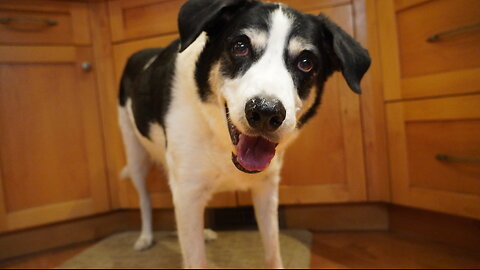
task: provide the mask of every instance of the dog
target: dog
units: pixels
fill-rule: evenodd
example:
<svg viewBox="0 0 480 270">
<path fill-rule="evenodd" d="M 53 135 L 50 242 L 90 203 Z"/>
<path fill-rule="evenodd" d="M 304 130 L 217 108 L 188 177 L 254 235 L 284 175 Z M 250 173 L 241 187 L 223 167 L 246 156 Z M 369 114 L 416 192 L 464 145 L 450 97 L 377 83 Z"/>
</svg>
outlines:
<svg viewBox="0 0 480 270">
<path fill-rule="evenodd" d="M 126 154 L 127 164 L 122 172 L 123 176 L 131 178 L 140 198 L 142 225 L 141 233 L 134 247 L 138 250 L 146 249 L 153 244 L 151 204 L 144 180 L 153 162 L 161 164 L 167 174 L 175 208 L 175 214 L 184 267 L 189 268 L 206 268 L 203 213 L 208 201 L 214 193 L 224 191 L 251 190 L 256 217 L 265 251 L 265 263 L 270 268 L 283 268 L 279 245 L 277 212 L 280 171 L 285 150 L 302 128 L 315 114 L 320 104 L 325 81 L 334 71 L 340 71 L 351 89 L 356 93 L 361 93 L 360 82 L 370 65 L 369 53 L 362 46 L 324 15 L 315 16 L 302 13 L 279 3 L 267 3 L 254 0 L 189 0 L 181 7 L 178 18 L 179 39 L 164 48 L 142 50 L 129 58 L 120 82 L 118 116 Z"/>
</svg>

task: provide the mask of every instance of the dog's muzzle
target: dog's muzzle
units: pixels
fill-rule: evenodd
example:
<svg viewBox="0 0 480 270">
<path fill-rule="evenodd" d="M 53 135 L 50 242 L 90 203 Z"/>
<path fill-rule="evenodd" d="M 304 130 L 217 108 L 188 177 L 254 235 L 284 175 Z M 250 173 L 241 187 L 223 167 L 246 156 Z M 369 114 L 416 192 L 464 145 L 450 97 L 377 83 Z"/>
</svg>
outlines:
<svg viewBox="0 0 480 270">
<path fill-rule="evenodd" d="M 277 143 L 272 142 L 262 136 L 251 136 L 241 133 L 232 122 L 229 116 L 228 107 L 225 105 L 229 133 L 233 144 L 235 146 L 237 154 L 232 153 L 232 161 L 239 170 L 246 173 L 258 173 L 266 169 L 275 155 L 275 151 Z"/>
</svg>

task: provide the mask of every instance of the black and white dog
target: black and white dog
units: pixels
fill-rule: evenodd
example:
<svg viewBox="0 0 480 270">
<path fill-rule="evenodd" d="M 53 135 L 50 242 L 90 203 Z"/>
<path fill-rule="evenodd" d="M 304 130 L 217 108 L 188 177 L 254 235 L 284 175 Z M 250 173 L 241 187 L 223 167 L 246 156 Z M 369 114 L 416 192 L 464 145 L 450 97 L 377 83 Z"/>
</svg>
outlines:
<svg viewBox="0 0 480 270">
<path fill-rule="evenodd" d="M 282 268 L 278 239 L 277 205 L 282 159 L 287 146 L 297 135 L 302 126 L 314 115 L 320 103 L 324 82 L 335 71 L 341 71 L 351 89 L 360 94 L 360 81 L 370 64 L 369 53 L 340 28 L 325 17 L 303 14 L 282 4 L 261 2 L 253 0 L 189 0 L 181 8 L 178 19 L 180 39 L 165 48 L 142 50 L 129 59 L 122 78 L 119 101 L 119 120 L 127 155 L 127 165 L 121 175 L 131 178 L 140 196 L 143 227 L 141 234 L 135 245 L 136 250 L 148 248 L 153 242 L 151 222 L 151 204 L 145 185 L 145 178 L 153 161 L 162 164 L 167 172 L 174 203 L 179 237 L 184 260 L 184 266 L 194 268 L 206 267 L 203 221 L 204 209 L 212 194 L 220 191 L 251 190 L 258 223 L 265 249 L 265 260 L 268 267 Z"/>
</svg>

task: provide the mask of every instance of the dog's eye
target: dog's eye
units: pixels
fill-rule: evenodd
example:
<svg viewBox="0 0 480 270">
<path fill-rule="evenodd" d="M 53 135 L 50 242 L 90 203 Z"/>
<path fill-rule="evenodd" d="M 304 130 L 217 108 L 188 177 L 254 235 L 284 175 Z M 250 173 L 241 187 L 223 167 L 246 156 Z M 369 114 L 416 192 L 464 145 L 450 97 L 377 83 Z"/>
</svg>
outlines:
<svg viewBox="0 0 480 270">
<path fill-rule="evenodd" d="M 298 60 L 297 65 L 298 69 L 306 73 L 310 72 L 313 68 L 314 67 L 314 63 L 310 58 L 306 57 L 302 57 Z"/>
<path fill-rule="evenodd" d="M 232 48 L 232 52 L 234 56 L 247 56 L 249 53 L 249 47 L 247 43 L 243 41 L 238 41 L 234 43 Z"/>
</svg>

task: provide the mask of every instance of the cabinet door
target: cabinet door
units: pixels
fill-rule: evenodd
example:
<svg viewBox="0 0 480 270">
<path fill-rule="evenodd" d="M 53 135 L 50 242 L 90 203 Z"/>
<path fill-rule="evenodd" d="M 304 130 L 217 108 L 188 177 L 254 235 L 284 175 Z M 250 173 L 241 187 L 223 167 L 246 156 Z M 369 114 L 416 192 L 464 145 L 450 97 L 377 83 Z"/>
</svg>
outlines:
<svg viewBox="0 0 480 270">
<path fill-rule="evenodd" d="M 177 33 L 148 39 L 133 41 L 114 45 L 114 51 L 115 71 L 116 81 L 119 82 L 122 73 L 127 60 L 133 53 L 146 48 L 165 47 L 178 37 Z M 162 168 L 154 167 L 148 177 L 147 181 L 153 206 L 156 208 L 173 208 L 172 197 L 165 174 Z M 118 188 L 120 206 L 126 208 L 139 208 L 139 200 L 136 192 L 130 181 L 118 181 Z M 209 207 L 232 207 L 237 205 L 236 200 L 235 192 L 224 192 L 216 194 L 209 203 Z M 123 145 L 118 146 L 123 148 Z"/>
<path fill-rule="evenodd" d="M 17 229 L 80 217 L 108 210 L 109 206 L 100 118 L 94 72 L 87 68 L 82 68 L 81 62 L 92 62 L 92 52 L 90 48 L 62 47 L 22 47 L 0 46 L 0 210 L 2 229 L 7 230 Z"/>
<path fill-rule="evenodd" d="M 113 42 L 118 42 L 172 34 L 177 32 L 177 17 L 181 6 L 186 0 L 114 0 L 108 2 L 112 37 Z"/>
<path fill-rule="evenodd" d="M 304 126 L 298 139 L 287 149 L 282 174 L 280 190 L 280 204 L 300 204 L 346 202 L 362 201 L 366 200 L 366 185 L 363 155 L 362 134 L 359 96 L 352 92 L 341 75 L 337 73 L 330 78 L 326 84 L 323 99 L 316 116 Z M 351 4 L 349 4 L 307 12 L 316 15 L 323 13 L 353 36 L 353 13 Z M 240 204 L 250 204 L 251 200 L 249 193 L 239 193 Z"/>
<path fill-rule="evenodd" d="M 480 218 L 480 95 L 473 95 L 444 98 L 430 99 L 387 104 L 388 132 L 393 199 L 394 203 L 468 217 Z"/>
</svg>

